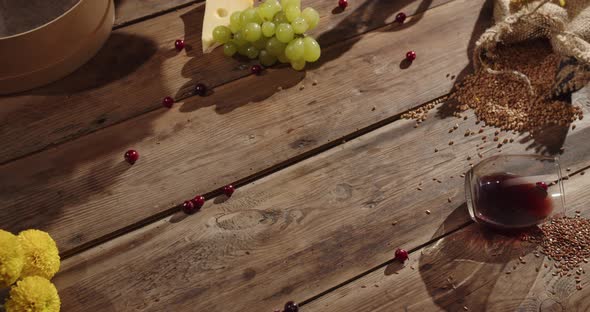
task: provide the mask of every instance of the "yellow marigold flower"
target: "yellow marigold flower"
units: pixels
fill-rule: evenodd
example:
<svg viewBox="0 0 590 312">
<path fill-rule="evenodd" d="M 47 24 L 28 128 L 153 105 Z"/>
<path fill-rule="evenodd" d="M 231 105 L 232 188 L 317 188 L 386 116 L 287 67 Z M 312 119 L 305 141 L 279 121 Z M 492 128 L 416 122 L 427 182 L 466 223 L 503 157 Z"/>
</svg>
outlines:
<svg viewBox="0 0 590 312">
<path fill-rule="evenodd" d="M 48 233 L 38 230 L 31 229 L 20 232 L 18 236 L 20 242 L 25 256 L 23 269 L 20 277 L 33 276 L 40 276 L 50 280 L 60 268 L 60 259 L 58 250 L 55 241 L 50 237 Z"/>
<path fill-rule="evenodd" d="M 10 295 L 5 306 L 6 312 L 59 312 L 61 303 L 56 287 L 48 280 L 42 277 L 36 276 L 30 276 L 18 281 L 10 290 Z"/>
<path fill-rule="evenodd" d="M 24 254 L 19 241 L 16 236 L 9 232 L 0 229 L 0 288 L 4 288 L 13 284 L 20 276 L 24 261 Z"/>
</svg>

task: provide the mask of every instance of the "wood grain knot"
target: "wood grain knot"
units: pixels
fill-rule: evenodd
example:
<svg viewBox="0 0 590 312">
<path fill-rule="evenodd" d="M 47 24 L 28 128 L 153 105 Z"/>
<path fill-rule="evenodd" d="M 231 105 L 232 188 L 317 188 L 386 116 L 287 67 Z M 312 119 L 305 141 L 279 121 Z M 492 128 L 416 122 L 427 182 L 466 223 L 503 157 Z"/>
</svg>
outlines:
<svg viewBox="0 0 590 312">
<path fill-rule="evenodd" d="M 290 147 L 294 149 L 299 149 L 304 148 L 308 146 L 316 145 L 317 143 L 318 142 L 314 139 L 310 138 L 301 138 L 289 144 Z"/>
<path fill-rule="evenodd" d="M 269 225 L 275 223 L 278 216 L 276 212 L 269 211 L 251 210 L 245 210 L 220 216 L 216 218 L 216 222 L 217 226 L 223 229 L 228 230 L 240 230 L 245 229 L 252 228 L 259 225 Z"/>
<path fill-rule="evenodd" d="M 340 183 L 342 184 L 337 184 L 335 188 L 332 192 L 332 195 L 333 193 L 335 199 L 339 201 L 343 201 L 348 199 L 353 196 L 352 195 L 352 191 L 353 189 L 351 185 L 344 183 Z"/>
</svg>

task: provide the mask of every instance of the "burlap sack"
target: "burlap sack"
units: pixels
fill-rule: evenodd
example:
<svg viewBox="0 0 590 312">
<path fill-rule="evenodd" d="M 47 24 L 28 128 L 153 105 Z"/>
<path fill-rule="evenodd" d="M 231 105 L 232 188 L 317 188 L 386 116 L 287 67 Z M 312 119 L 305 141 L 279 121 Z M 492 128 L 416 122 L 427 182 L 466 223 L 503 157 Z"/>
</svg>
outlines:
<svg viewBox="0 0 590 312">
<path fill-rule="evenodd" d="M 493 58 L 495 46 L 500 42 L 507 44 L 538 38 L 549 38 L 554 51 L 564 56 L 560 65 L 554 89 L 556 95 L 574 91 L 584 86 L 590 79 L 590 0 L 494 0 L 494 12 L 495 25 L 486 30 L 476 43 L 474 54 L 474 63 L 476 68 L 484 64 L 486 58 Z"/>
</svg>

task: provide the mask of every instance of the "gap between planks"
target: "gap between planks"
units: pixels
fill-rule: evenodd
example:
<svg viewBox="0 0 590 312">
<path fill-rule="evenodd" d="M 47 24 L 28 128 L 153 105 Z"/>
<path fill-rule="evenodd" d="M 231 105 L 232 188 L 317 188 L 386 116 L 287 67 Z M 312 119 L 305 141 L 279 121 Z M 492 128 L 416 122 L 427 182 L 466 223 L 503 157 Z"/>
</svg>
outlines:
<svg viewBox="0 0 590 312">
<path fill-rule="evenodd" d="M 40 149 L 0 161 L 0 166 L 34 155 L 39 154 L 45 151 L 56 148 L 67 143 L 84 137 L 90 134 L 121 124 L 125 123 L 142 116 L 160 110 L 168 109 L 158 106 L 120 119 L 112 123 L 108 124 L 108 126 L 84 132 L 79 135 L 73 134 L 56 143 L 48 143 Z M 188 3 L 179 5 L 172 8 L 150 14 L 113 27 L 113 30 L 136 24 L 157 17 L 162 16 L 193 5 L 198 5 L 204 0 L 195 0 Z M 323 46 L 324 50 L 356 40 L 366 34 L 373 32 L 378 32 L 391 26 L 397 23 L 394 19 L 392 21 L 383 25 L 358 31 L 351 36 L 341 40 L 335 40 Z M 412 17 L 423 14 L 427 11 L 443 6 L 448 5 L 456 0 L 449 0 L 441 3 L 436 2 L 423 11 L 417 11 L 407 17 Z M 239 76 L 225 80 L 221 83 L 211 85 L 209 89 L 215 89 L 251 76 L 247 74 L 243 76 Z M 184 94 L 175 97 L 175 102 L 179 102 L 196 96 L 193 94 L 182 93 Z M 278 69 L 285 68 L 289 65 L 282 64 L 278 64 L 272 67 Z"/>
<path fill-rule="evenodd" d="M 181 9 L 204 1 L 206 0 L 191 0 L 184 3 L 176 5 L 172 7 L 165 9 L 146 14 L 142 16 L 131 18 L 128 20 L 124 20 L 121 22 L 116 21 L 112 29 L 115 30 L 145 21 L 149 19 L 164 15 Z"/>
<path fill-rule="evenodd" d="M 353 283 L 358 282 L 362 285 L 369 284 L 371 283 L 362 283 L 362 279 L 366 277 L 370 279 L 369 275 L 392 264 L 398 260 L 391 259 L 339 284 L 300 302 L 299 306 L 302 307 L 312 304 L 312 309 L 313 311 L 324 304 L 315 300 L 327 299 L 325 300 L 333 300 L 328 297 L 324 298 L 325 296 L 340 290 L 346 292 L 345 286 L 354 286 Z M 474 221 L 470 220 L 453 230 L 434 237 L 427 242 L 418 246 L 408 250 L 409 254 L 416 256 L 411 258 L 417 259 L 418 257 L 417 253 L 421 252 L 429 246 L 445 238 L 454 236 L 457 233 L 468 228 L 468 227 L 478 225 Z M 576 169 L 572 172 L 563 173 L 564 178 L 560 179 L 562 182 L 569 183 L 566 181 L 573 177 L 580 179 L 584 174 L 584 172 L 590 170 L 590 165 L 589 165 Z M 566 206 L 566 214 L 570 214 L 570 215 L 583 209 L 572 207 L 579 207 L 579 201 L 575 201 L 578 205 L 574 205 L 569 207 Z M 462 303 L 456 305 L 463 306 Z M 302 310 L 307 311 L 307 309 Z"/>
<path fill-rule="evenodd" d="M 301 162 L 341 145 L 349 141 L 360 137 L 370 133 L 388 125 L 401 119 L 401 116 L 409 111 L 434 103 L 440 102 L 449 96 L 449 93 L 427 102 L 396 114 L 387 118 L 334 140 L 272 166 L 236 181 L 231 184 L 237 187 L 249 184 Z M 180 210 L 181 206 L 176 206 L 159 213 L 150 216 L 135 223 L 112 232 L 104 236 L 90 241 L 59 254 L 63 260 L 85 251 L 153 223 L 159 220 L 172 215 Z M 223 194 L 220 189 L 202 194 L 206 198 L 214 198 Z"/>
<path fill-rule="evenodd" d="M 355 276 L 343 282 L 313 296 L 300 302 L 298 306 L 303 307 L 329 294 L 362 278 L 397 261 L 397 260 L 393 258 Z M 415 247 L 408 250 L 408 252 L 412 255 L 424 248 L 440 240 L 464 229 L 476 223 L 470 219 L 469 221 L 450 231 L 444 232 L 441 235 L 435 236 L 431 239 Z M 590 170 L 590 165 L 582 167 L 564 175 L 565 178 L 559 180 L 563 182 L 571 177 L 582 175 L 580 173 Z"/>
</svg>

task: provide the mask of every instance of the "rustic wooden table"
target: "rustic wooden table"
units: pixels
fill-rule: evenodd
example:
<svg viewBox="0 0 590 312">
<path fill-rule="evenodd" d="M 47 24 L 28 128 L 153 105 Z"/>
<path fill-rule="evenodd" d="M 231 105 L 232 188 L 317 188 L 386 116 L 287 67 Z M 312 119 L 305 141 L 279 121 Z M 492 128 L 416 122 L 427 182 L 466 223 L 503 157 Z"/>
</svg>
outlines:
<svg viewBox="0 0 590 312">
<path fill-rule="evenodd" d="M 323 48 L 322 58 L 305 72 L 275 67 L 261 76 L 252 76 L 242 62 L 224 57 L 220 50 L 202 56 L 200 40 L 204 2 L 191 0 L 118 0 L 116 28 L 100 53 L 80 70 L 56 83 L 21 94 L 0 98 L 0 227 L 15 232 L 28 228 L 45 229 L 56 239 L 63 259 L 61 272 L 55 278 L 64 311 L 272 311 L 291 299 L 301 303 L 301 311 L 484 311 L 589 310 L 588 288 L 577 292 L 573 278 L 553 276 L 547 260 L 527 254 L 528 263 L 506 275 L 523 251 L 518 240 L 483 234 L 466 213 L 461 174 L 467 170 L 480 137 L 462 135 L 467 128 L 477 129 L 471 114 L 467 120 L 432 115 L 416 129 L 413 122 L 400 119 L 401 113 L 447 95 L 455 82 L 470 70 L 470 49 L 491 20 L 491 0 L 353 0 L 345 11 L 336 10 L 334 0 L 303 0 L 321 13 L 321 24 L 314 32 Z M 589 215 L 590 182 L 581 172 L 590 165 L 589 124 L 585 118 L 566 137 L 562 162 L 572 169 L 566 183 L 568 208 Z M 177 205 L 201 193 L 208 199 L 201 211 L 187 217 Z M 524 137 L 502 148 L 502 153 L 535 153 L 536 144 Z M 410 260 L 405 267 L 392 260 L 395 248 L 410 250 Z M 211 87 L 214 93 L 206 97 L 192 96 L 191 90 L 198 81 Z M 140 160 L 132 166 L 123 161 L 123 155 L 130 147 L 140 152 Z M 222 196 L 219 188 L 231 182 L 239 188 L 229 200 Z M 419 58 L 407 68 L 401 62 L 407 50 L 415 50 Z M 178 101 L 171 110 L 163 107 L 160 99 L 171 95 Z M 394 23 L 394 16 L 402 10 L 410 16 L 404 25 Z M 173 41 L 183 37 L 188 45 L 181 53 L 174 50 Z M 459 135 L 447 131 L 460 122 Z M 490 147 L 486 156 L 500 152 Z"/>
</svg>

